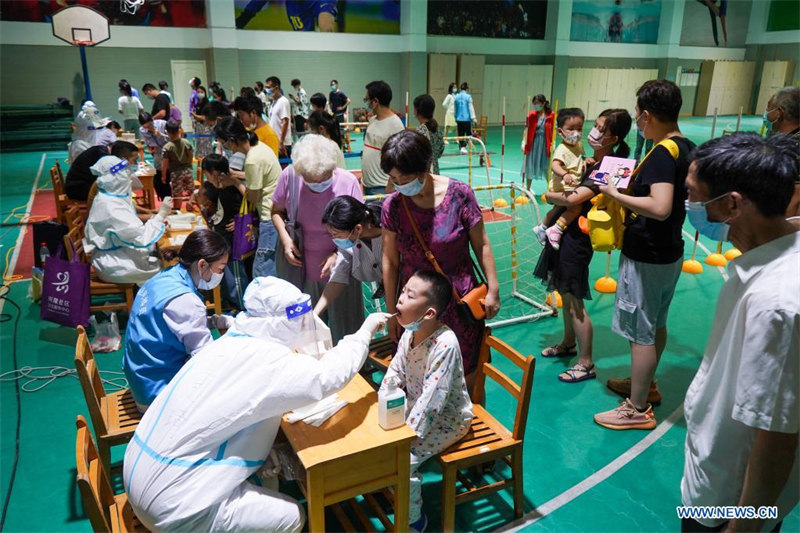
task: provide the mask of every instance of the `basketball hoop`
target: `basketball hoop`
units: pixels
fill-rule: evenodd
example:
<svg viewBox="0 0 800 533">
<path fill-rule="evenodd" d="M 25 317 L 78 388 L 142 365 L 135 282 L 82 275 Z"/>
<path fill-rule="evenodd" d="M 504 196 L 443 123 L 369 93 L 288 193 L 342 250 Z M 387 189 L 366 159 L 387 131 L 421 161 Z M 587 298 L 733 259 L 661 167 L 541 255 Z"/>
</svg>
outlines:
<svg viewBox="0 0 800 533">
<path fill-rule="evenodd" d="M 54 13 L 52 17 L 52 30 L 54 37 L 79 48 L 87 99 L 92 100 L 91 86 L 89 81 L 88 68 L 85 49 L 110 40 L 109 22 L 107 17 L 94 9 L 84 6 L 69 6 Z"/>
<path fill-rule="evenodd" d="M 120 12 L 134 15 L 139 7 L 144 4 L 145 0 L 120 0 Z"/>
<path fill-rule="evenodd" d="M 88 40 L 74 40 L 70 43 L 74 46 L 79 46 L 83 47 L 88 46 L 93 46 L 96 44 L 94 41 Z"/>
</svg>

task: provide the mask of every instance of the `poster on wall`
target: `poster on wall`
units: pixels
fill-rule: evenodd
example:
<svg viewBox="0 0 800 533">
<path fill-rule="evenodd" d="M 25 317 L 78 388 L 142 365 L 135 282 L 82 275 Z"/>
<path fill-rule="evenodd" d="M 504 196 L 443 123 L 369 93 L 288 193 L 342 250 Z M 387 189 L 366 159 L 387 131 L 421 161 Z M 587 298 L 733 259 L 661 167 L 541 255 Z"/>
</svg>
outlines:
<svg viewBox="0 0 800 533">
<path fill-rule="evenodd" d="M 686 0 L 680 42 L 681 46 L 730 47 L 744 47 L 752 5 L 752 0 Z"/>
<path fill-rule="evenodd" d="M 573 5 L 570 37 L 572 41 L 624 43 L 655 44 L 658 38 L 658 33 L 662 4 L 661 0 L 596 0 L 592 1 L 576 0 Z"/>
<path fill-rule="evenodd" d="M 502 1 L 461 1 L 429 0 L 427 30 L 429 35 L 522 39 L 544 39 L 546 23 L 547 0 L 523 1 L 506 0 Z"/>
<path fill-rule="evenodd" d="M 55 0 L 51 1 L 31 0 L 3 0 L 0 4 L 0 20 L 7 21 L 40 22 L 51 23 L 53 13 L 65 7 L 79 5 L 93 8 L 106 16 L 112 25 L 153 26 L 198 28 L 206 28 L 206 0 L 143 0 L 139 2 L 127 0 Z"/>
<path fill-rule="evenodd" d="M 400 34 L 400 0 L 234 0 L 235 22 L 237 29 L 284 31 L 310 31 L 373 34 Z"/>
</svg>

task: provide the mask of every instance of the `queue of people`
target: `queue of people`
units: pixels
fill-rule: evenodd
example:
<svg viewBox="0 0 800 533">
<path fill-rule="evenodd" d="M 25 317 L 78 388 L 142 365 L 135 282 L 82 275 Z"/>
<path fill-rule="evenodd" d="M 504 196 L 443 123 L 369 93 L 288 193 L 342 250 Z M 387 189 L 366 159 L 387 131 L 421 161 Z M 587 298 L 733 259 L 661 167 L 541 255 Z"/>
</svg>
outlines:
<svg viewBox="0 0 800 533">
<path fill-rule="evenodd" d="M 476 269 L 486 281 L 485 319 L 494 318 L 501 306 L 498 276 L 481 209 L 470 186 L 438 173 L 435 161 L 442 145 L 429 96 L 413 101 L 423 131 L 384 132 L 392 91 L 383 81 L 367 84 L 364 102 L 375 112 L 371 172 L 384 201 L 364 203 L 361 182 L 341 165 L 336 118 L 315 109 L 305 121 L 312 131 L 290 147 L 282 141 L 276 152 L 251 129 L 264 127 L 259 96 L 241 96 L 234 104 L 237 117 L 209 109 L 196 116 L 212 129 L 223 154 L 208 154 L 201 163 L 208 180 L 191 198 L 211 227 L 189 234 L 178 255 L 178 265 L 161 272 L 152 253 L 174 203 L 166 193 L 159 210 L 143 222 L 131 202 L 136 154 L 129 143 L 116 143 L 90 166 L 98 188 L 86 225 L 86 245 L 101 280 L 140 285 L 127 326 L 124 366 L 138 408 L 145 414 L 125 457 L 124 478 L 131 506 L 145 525 L 158 530 L 238 528 L 298 531 L 304 523 L 302 507 L 289 497 L 251 482 L 271 450 L 282 414 L 340 390 L 362 366 L 372 334 L 384 326 L 399 347 L 381 387 L 393 379 L 408 395 L 407 423 L 418 435 L 411 447 L 411 530 L 423 532 L 428 521 L 422 509 L 420 464 L 464 436 L 472 417 L 470 395 L 486 320 L 469 319 L 455 309 L 455 300 L 479 285 Z M 731 278 L 722 289 L 708 348 L 686 398 L 686 463 L 681 489 L 685 505 L 778 505 L 781 518 L 797 503 L 798 365 L 800 358 L 800 286 L 795 272 L 800 256 L 797 221 L 787 221 L 798 192 L 797 89 L 784 90 L 771 99 L 763 118 L 775 135 L 736 134 L 695 146 L 677 126 L 682 94 L 673 82 L 653 79 L 637 90 L 633 120 L 627 109 L 602 110 L 587 138 L 593 152 L 583 165 L 573 166 L 570 154 L 582 153 L 583 112 L 567 107 L 554 116 L 544 95 L 536 95 L 523 143 L 527 170 L 538 177 L 554 125 L 570 150 L 561 150 L 553 167 L 572 185 L 545 193 L 556 208 L 544 225 L 559 225 L 558 239 L 547 238 L 533 274 L 564 297 L 563 339 L 541 351 L 542 358 L 576 358 L 557 379 L 572 384 L 597 378 L 593 323 L 587 311 L 592 243 L 578 223 L 600 193 L 617 201 L 627 212 L 612 330 L 630 343 L 631 376 L 609 379 L 607 386 L 624 397 L 617 408 L 595 414 L 597 425 L 617 430 L 656 428 L 653 406 L 662 402 L 655 375 L 667 342 L 667 318 L 683 259 L 682 227 L 687 214 L 698 232 L 731 240 L 744 254 L 731 266 Z M 627 192 L 591 179 L 605 157 L 629 157 L 626 138 L 633 124 L 654 147 L 637 166 Z M 140 133 L 167 176 L 178 143 L 177 124 L 142 112 Z M 258 242 L 252 259 L 230 258 L 234 223 L 245 201 L 260 220 Z M 208 316 L 200 292 L 219 286 L 236 316 Z M 387 312 L 364 316 L 363 283 L 370 284 L 373 299 L 384 301 Z M 684 531 L 704 531 L 720 523 L 683 521 Z M 267 79 L 267 98 L 280 99 L 279 80 Z M 291 153 L 291 164 L 281 168 L 277 155 Z M 762 528 L 764 522 L 744 521 L 730 523 Z M 783 296 L 769 301 L 757 296 L 765 292 Z M 228 331 L 215 341 L 210 330 Z M 280 112 L 281 132 L 289 126 Z"/>
</svg>

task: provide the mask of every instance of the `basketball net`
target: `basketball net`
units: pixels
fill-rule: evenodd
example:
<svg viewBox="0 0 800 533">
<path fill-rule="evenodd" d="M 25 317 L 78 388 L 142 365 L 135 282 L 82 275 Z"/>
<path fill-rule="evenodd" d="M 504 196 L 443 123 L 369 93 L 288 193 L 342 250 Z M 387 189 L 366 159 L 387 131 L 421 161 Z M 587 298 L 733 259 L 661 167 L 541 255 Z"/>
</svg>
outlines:
<svg viewBox="0 0 800 533">
<path fill-rule="evenodd" d="M 127 13 L 132 15 L 136 13 L 137 9 L 144 4 L 145 0 L 120 0 L 120 11 L 123 13 Z"/>
</svg>

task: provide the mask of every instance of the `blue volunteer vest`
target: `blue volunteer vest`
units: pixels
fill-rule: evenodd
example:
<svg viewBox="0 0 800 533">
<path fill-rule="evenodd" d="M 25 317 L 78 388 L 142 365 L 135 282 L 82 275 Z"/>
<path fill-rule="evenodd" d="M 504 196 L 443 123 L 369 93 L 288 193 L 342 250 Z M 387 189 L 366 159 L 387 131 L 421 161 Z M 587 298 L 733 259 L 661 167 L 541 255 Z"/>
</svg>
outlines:
<svg viewBox="0 0 800 533">
<path fill-rule="evenodd" d="M 471 95 L 468 93 L 462 90 L 454 97 L 454 112 L 456 121 L 469 122 L 471 118 L 469 105 L 471 100 Z"/>
<path fill-rule="evenodd" d="M 173 299 L 184 294 L 192 293 L 201 298 L 187 269 L 179 264 L 149 279 L 140 289 L 134 301 L 126 332 L 125 353 L 123 359 L 123 368 L 136 402 L 143 405 L 149 405 L 160 391 L 177 373 L 187 360 L 187 354 L 183 344 L 168 327 L 163 316 L 165 306 Z"/>
</svg>

